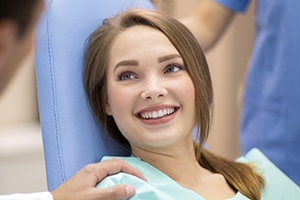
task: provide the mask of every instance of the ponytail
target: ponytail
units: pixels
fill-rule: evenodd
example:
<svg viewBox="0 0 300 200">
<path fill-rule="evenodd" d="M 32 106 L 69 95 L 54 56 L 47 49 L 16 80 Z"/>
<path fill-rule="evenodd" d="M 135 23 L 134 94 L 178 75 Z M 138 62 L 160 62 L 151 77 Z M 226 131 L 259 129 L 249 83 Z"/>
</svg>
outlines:
<svg viewBox="0 0 300 200">
<path fill-rule="evenodd" d="M 214 173 L 218 173 L 223 175 L 228 183 L 232 188 L 233 190 L 238 191 L 252 200 L 261 200 L 261 190 L 264 186 L 264 181 L 263 177 L 255 172 L 249 165 L 232 161 L 227 159 L 222 158 L 217 156 L 203 148 L 201 150 L 200 157 L 198 160 L 199 164 L 203 167 Z"/>
</svg>

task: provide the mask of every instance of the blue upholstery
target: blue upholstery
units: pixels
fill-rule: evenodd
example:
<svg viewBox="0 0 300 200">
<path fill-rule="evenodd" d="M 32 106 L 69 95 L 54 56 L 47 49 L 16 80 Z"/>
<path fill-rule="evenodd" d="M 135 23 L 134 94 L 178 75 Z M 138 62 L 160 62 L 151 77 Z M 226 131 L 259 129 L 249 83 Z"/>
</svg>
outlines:
<svg viewBox="0 0 300 200">
<path fill-rule="evenodd" d="M 105 142 L 101 134 L 101 130 L 94 119 L 90 111 L 85 94 L 82 82 L 82 74 L 84 47 L 86 40 L 91 32 L 97 28 L 102 23 L 103 19 L 117 12 L 133 6 L 153 8 L 150 0 L 48 0 L 45 13 L 38 27 L 36 38 L 36 67 L 38 91 L 38 97 L 45 155 L 48 189 L 51 191 L 73 175 L 78 170 L 87 164 L 99 161 L 105 155 L 124 155 L 128 154 L 128 148 L 120 146 L 112 142 Z"/>
</svg>

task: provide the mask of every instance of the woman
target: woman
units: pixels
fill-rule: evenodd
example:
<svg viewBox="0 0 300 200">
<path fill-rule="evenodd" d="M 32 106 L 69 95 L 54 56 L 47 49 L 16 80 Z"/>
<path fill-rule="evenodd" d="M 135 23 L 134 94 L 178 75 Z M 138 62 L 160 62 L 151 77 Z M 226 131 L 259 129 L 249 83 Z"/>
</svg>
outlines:
<svg viewBox="0 0 300 200">
<path fill-rule="evenodd" d="M 260 199 L 262 189 L 264 185 L 264 179 L 252 170 L 250 166 L 221 158 L 211 153 L 203 147 L 208 135 L 211 120 L 213 93 L 209 69 L 204 55 L 197 41 L 184 25 L 173 18 L 153 11 L 136 9 L 127 11 L 105 20 L 103 25 L 91 35 L 86 53 L 85 87 L 93 112 L 113 138 L 124 144 L 130 144 L 133 162 L 138 164 L 134 167 L 143 166 L 147 175 L 148 171 L 156 171 L 161 176 L 165 176 L 167 181 L 174 182 L 178 187 L 177 199 L 183 199 L 183 193 L 188 193 L 196 199 L 230 199 L 241 198 Z M 198 124 L 196 141 L 193 141 L 192 129 Z M 172 196 L 172 190 L 168 195 Z"/>
</svg>

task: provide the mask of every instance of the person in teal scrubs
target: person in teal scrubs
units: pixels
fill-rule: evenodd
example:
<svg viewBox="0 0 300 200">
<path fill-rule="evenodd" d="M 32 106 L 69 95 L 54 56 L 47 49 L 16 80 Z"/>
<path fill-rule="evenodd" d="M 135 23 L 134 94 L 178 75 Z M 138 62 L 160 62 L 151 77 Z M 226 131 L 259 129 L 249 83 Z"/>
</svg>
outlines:
<svg viewBox="0 0 300 200">
<path fill-rule="evenodd" d="M 88 40 L 85 58 L 84 84 L 91 108 L 95 116 L 111 136 L 121 143 L 130 145 L 132 156 L 121 158 L 139 170 L 148 181 L 141 181 L 131 176 L 120 173 L 107 177 L 97 187 L 103 188 L 117 184 L 133 184 L 137 189 L 136 193 L 131 199 L 260 199 L 264 183 L 263 173 L 255 172 L 250 165 L 224 159 L 202 147 L 208 136 L 212 112 L 213 94 L 212 84 L 206 59 L 196 39 L 184 25 L 172 17 L 153 11 L 142 9 L 132 9 L 104 20 L 103 25 L 93 32 Z M 193 128 L 198 125 L 196 142 L 193 139 Z"/>
<path fill-rule="evenodd" d="M 286 174 L 300 186 L 300 161 L 299 157 L 300 151 L 300 111 L 300 91 L 298 87 L 300 84 L 300 56 L 299 58 L 300 47 L 299 43 L 300 39 L 300 24 L 298 20 L 300 17 L 300 0 L 256 0 L 256 7 L 255 24 L 256 30 L 252 53 L 249 64 L 244 90 L 240 126 L 240 140 L 242 155 L 254 147 L 259 149 Z M 250 0 L 201 0 L 190 16 L 183 20 L 183 21 L 197 37 L 204 50 L 210 49 L 223 34 L 234 16 L 236 12 L 245 12 Z"/>
</svg>

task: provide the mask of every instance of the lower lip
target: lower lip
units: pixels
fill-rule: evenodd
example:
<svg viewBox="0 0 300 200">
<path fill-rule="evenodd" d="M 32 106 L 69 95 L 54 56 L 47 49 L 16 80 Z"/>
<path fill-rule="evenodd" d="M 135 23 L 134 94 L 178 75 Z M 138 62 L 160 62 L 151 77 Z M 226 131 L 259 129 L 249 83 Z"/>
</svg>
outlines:
<svg viewBox="0 0 300 200">
<path fill-rule="evenodd" d="M 151 119 L 146 119 L 148 120 L 140 118 L 138 119 L 143 123 L 147 125 L 158 125 L 165 124 L 169 122 L 175 117 L 178 110 L 175 111 L 175 112 L 170 115 L 165 116 L 161 118 Z"/>
</svg>

